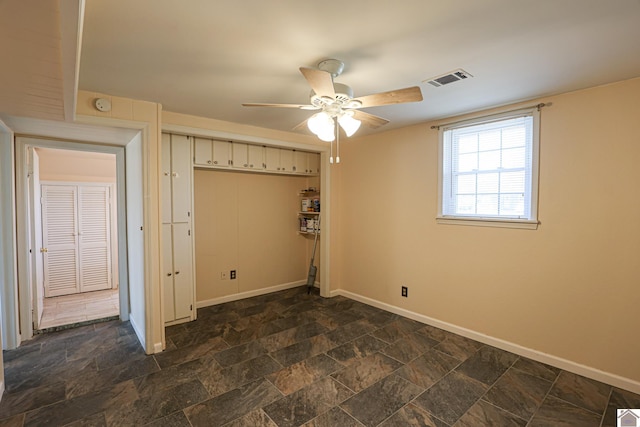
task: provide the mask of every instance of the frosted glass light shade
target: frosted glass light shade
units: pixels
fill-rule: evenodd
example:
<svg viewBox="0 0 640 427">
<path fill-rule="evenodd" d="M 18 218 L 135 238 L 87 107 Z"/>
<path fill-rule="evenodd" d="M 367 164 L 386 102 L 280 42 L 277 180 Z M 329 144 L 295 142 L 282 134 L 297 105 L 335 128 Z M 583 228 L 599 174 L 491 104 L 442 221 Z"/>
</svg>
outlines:
<svg viewBox="0 0 640 427">
<path fill-rule="evenodd" d="M 353 118 L 351 114 L 345 113 L 338 118 L 338 122 L 348 137 L 352 136 L 359 128 L 361 124 L 361 121 Z"/>
<path fill-rule="evenodd" d="M 319 136 L 324 133 L 333 133 L 333 128 L 334 126 L 333 121 L 329 115 L 324 112 L 320 112 L 310 117 L 307 121 L 308 128 L 315 134 Z"/>
</svg>

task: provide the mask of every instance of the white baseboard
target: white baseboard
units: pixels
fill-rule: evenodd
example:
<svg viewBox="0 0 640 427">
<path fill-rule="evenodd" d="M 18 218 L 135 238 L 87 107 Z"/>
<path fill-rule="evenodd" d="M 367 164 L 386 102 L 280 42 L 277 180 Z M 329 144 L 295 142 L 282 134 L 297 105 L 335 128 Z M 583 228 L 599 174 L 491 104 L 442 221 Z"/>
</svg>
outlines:
<svg viewBox="0 0 640 427">
<path fill-rule="evenodd" d="M 163 346 L 161 342 L 159 343 L 155 343 L 153 347 L 154 354 L 157 353 L 161 353 L 163 350 Z"/>
<path fill-rule="evenodd" d="M 331 297 L 340 295 L 384 310 L 396 314 L 469 338 L 536 361 L 543 363 L 629 391 L 640 395 L 640 382 L 565 359 L 516 344 L 442 321 L 354 293 L 340 289 L 331 291 Z"/>
<path fill-rule="evenodd" d="M 270 287 L 228 295 L 221 297 L 205 300 L 195 302 L 197 308 L 202 308 L 210 306 L 238 300 L 275 292 L 305 285 L 306 281 L 296 281 Z"/>
<path fill-rule="evenodd" d="M 145 331 L 144 330 L 139 328 L 139 327 L 136 323 L 133 316 L 129 316 L 129 320 L 131 325 L 134 330 L 138 339 L 141 344 L 143 349 L 144 349 L 145 353 L 147 352 L 145 335 Z"/>
</svg>

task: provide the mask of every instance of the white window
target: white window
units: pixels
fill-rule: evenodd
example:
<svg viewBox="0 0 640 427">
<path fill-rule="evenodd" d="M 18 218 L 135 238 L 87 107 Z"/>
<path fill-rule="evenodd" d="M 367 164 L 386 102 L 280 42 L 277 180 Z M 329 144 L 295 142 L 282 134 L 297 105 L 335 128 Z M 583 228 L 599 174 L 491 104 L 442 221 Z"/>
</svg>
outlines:
<svg viewBox="0 0 640 427">
<path fill-rule="evenodd" d="M 532 228 L 537 227 L 537 181 L 539 112 L 536 108 L 476 119 L 440 127 L 440 210 L 437 222 L 513 227 Z"/>
</svg>

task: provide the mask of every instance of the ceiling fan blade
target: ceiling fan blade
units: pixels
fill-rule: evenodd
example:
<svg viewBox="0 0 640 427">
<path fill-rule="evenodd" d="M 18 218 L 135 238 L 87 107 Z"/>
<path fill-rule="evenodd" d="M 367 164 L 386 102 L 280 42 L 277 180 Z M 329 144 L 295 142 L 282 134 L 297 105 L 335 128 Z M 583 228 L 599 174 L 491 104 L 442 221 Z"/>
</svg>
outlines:
<svg viewBox="0 0 640 427">
<path fill-rule="evenodd" d="M 365 125 L 371 128 L 375 129 L 388 123 L 389 123 L 389 120 L 358 110 L 352 110 L 354 113 L 354 118 L 361 121 Z"/>
<path fill-rule="evenodd" d="M 301 67 L 300 70 L 315 93 L 319 96 L 327 96 L 335 99 L 335 93 L 331 74 L 325 71 L 309 68 Z"/>
<path fill-rule="evenodd" d="M 314 110 L 319 108 L 312 105 L 289 104 L 262 103 L 243 103 L 242 106 L 251 107 L 267 107 L 290 108 L 295 108 L 307 110 Z"/>
<path fill-rule="evenodd" d="M 291 129 L 294 131 L 301 131 L 299 130 L 307 129 L 307 126 L 308 118 L 298 124 L 293 128 Z"/>
<path fill-rule="evenodd" d="M 420 87 L 416 86 L 412 87 L 396 90 L 374 94 L 361 97 L 354 99 L 362 103 L 361 108 L 403 103 L 423 101 L 423 99 Z"/>
</svg>

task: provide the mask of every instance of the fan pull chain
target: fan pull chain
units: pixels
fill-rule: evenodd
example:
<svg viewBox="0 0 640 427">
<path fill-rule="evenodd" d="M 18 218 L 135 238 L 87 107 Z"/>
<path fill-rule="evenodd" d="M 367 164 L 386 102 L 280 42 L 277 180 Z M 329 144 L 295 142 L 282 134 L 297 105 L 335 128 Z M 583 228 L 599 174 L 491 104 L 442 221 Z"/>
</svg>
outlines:
<svg viewBox="0 0 640 427">
<path fill-rule="evenodd" d="M 340 133 L 340 129 L 339 129 L 337 120 L 335 120 L 335 124 L 336 140 L 336 163 L 340 163 L 339 150 L 339 146 L 340 136 L 339 138 Z"/>
<path fill-rule="evenodd" d="M 330 141 L 330 156 L 329 160 L 330 164 L 333 164 L 334 160 L 333 155 L 333 141 Z"/>
</svg>

